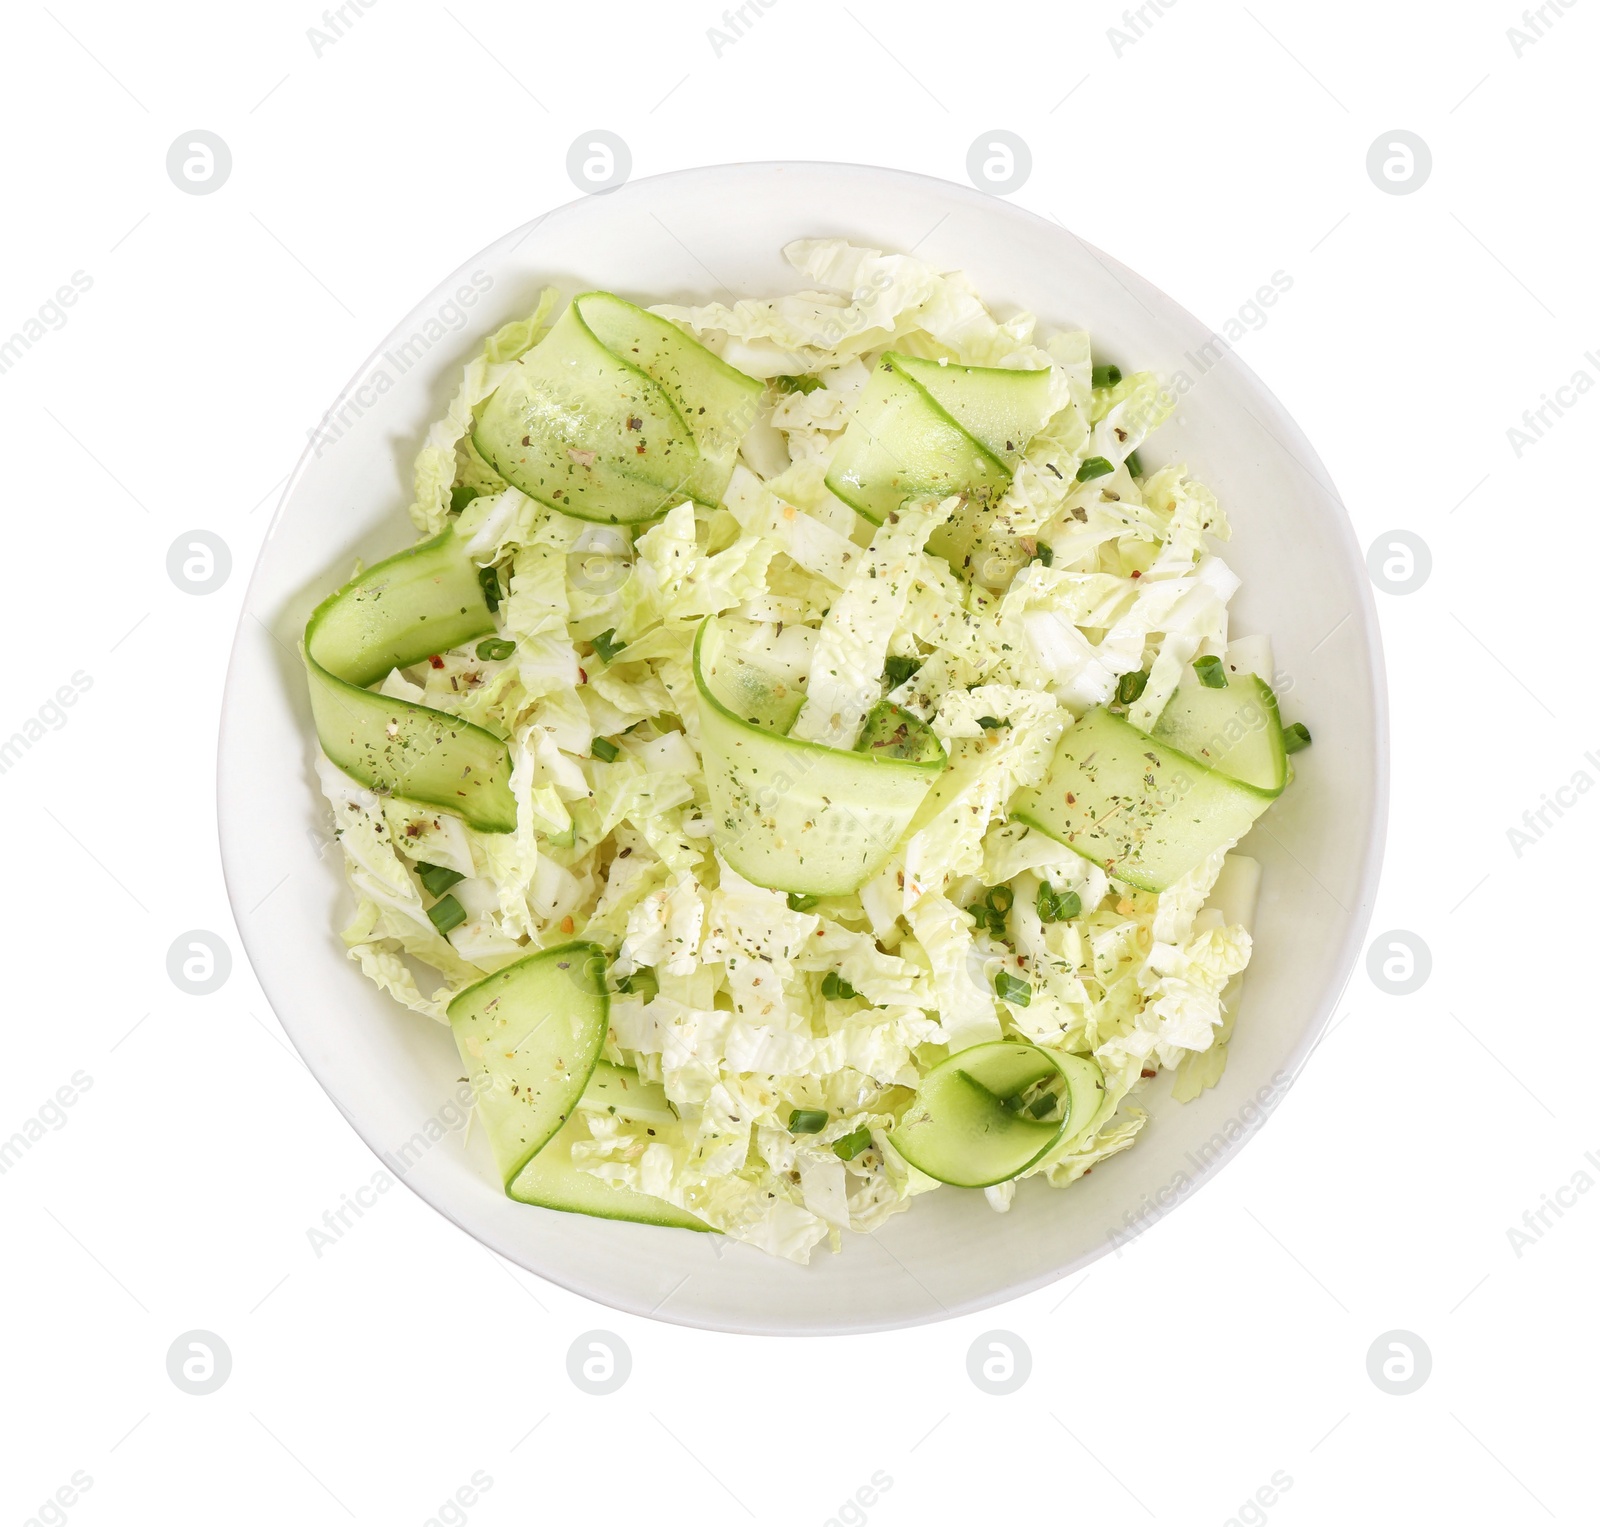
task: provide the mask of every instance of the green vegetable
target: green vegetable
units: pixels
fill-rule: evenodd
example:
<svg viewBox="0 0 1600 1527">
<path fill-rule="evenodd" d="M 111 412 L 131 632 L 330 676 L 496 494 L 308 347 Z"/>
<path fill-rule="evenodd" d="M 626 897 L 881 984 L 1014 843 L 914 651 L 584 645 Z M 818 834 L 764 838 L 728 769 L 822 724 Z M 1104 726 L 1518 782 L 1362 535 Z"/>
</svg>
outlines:
<svg viewBox="0 0 1600 1527">
<path fill-rule="evenodd" d="M 453 895 L 447 894 L 428 909 L 428 917 L 441 935 L 447 934 L 453 929 L 466 921 L 466 914 L 459 902 Z"/>
<path fill-rule="evenodd" d="M 618 746 L 607 739 L 602 737 L 597 737 L 591 740 L 591 752 L 594 757 L 606 762 L 613 762 L 621 754 Z"/>
<path fill-rule="evenodd" d="M 837 972 L 830 971 L 824 975 L 821 984 L 821 992 L 824 998 L 841 1001 L 851 999 L 857 996 L 856 988 L 839 976 Z"/>
<path fill-rule="evenodd" d="M 436 536 L 365 570 L 316 608 L 306 626 L 304 649 L 314 723 L 322 750 L 336 766 L 375 792 L 454 811 L 481 832 L 508 833 L 516 827 L 516 806 L 510 787 L 510 758 L 505 742 L 489 731 L 427 706 L 383 696 L 366 689 L 392 671 L 494 631 L 494 619 L 477 571 L 453 525 Z"/>
<path fill-rule="evenodd" d="M 787 904 L 792 911 L 803 913 L 813 910 L 820 902 L 821 898 L 814 895 L 790 892 L 787 896 Z"/>
<path fill-rule="evenodd" d="M 468 1076 L 478 1080 L 473 1088 L 479 1120 L 484 1124 L 503 1182 L 509 1184 L 570 1117 L 589 1080 L 607 1031 L 609 1003 L 604 984 L 605 954 L 596 944 L 571 942 L 527 956 L 459 992 L 448 1005 L 450 1025 Z"/>
<path fill-rule="evenodd" d="M 418 876 L 429 895 L 436 898 L 441 896 L 453 886 L 465 878 L 461 873 L 453 869 L 426 863 L 418 862 L 415 866 Z"/>
<path fill-rule="evenodd" d="M 1041 882 L 1035 901 L 1036 911 L 1042 922 L 1047 923 L 1069 920 L 1080 915 L 1082 908 L 1081 898 L 1078 892 L 1070 890 L 1057 893 L 1046 882 Z"/>
<path fill-rule="evenodd" d="M 1146 474 L 1137 450 L 1129 452 L 1124 463 L 1131 476 L 1141 478 Z"/>
<path fill-rule="evenodd" d="M 1146 687 L 1149 676 L 1145 670 L 1133 670 L 1119 677 L 1116 694 L 1117 703 L 1124 706 L 1131 706 L 1141 697 Z"/>
<path fill-rule="evenodd" d="M 1103 709 L 1093 709 L 1064 732 L 1045 778 L 1038 787 L 1018 791 L 1009 808 L 1011 817 L 1039 829 L 1122 880 L 1144 890 L 1163 891 L 1217 849 L 1241 837 L 1271 802 L 1271 797 L 1201 765 Z"/>
<path fill-rule="evenodd" d="M 1222 659 L 1214 655 L 1205 655 L 1195 660 L 1192 666 L 1201 683 L 1209 689 L 1222 689 L 1227 687 L 1228 679 Z"/>
<path fill-rule="evenodd" d="M 977 717 L 977 724 L 986 731 L 997 729 L 1007 724 L 992 716 Z"/>
<path fill-rule="evenodd" d="M 788 1130 L 793 1134 L 813 1134 L 819 1132 L 826 1126 L 829 1117 L 828 1110 L 804 1108 L 798 1108 L 791 1111 L 788 1123 Z"/>
<path fill-rule="evenodd" d="M 1032 560 L 1036 560 L 1047 568 L 1053 564 L 1054 553 L 1051 544 L 1043 542 L 1036 542 Z"/>
<path fill-rule="evenodd" d="M 984 897 L 984 904 L 1003 917 L 1015 903 L 1015 893 L 1009 885 L 1000 885 L 988 890 Z"/>
<path fill-rule="evenodd" d="M 885 659 L 884 678 L 887 687 L 897 688 L 917 672 L 921 665 L 920 660 L 913 657 L 891 655 Z"/>
<path fill-rule="evenodd" d="M 836 1156 L 843 1161 L 848 1162 L 853 1160 L 872 1145 L 872 1135 L 870 1127 L 863 1125 L 834 1142 L 832 1148 Z"/>
<path fill-rule="evenodd" d="M 499 638 L 490 638 L 478 643 L 475 650 L 478 659 L 488 661 L 501 661 L 510 657 L 517 651 L 515 642 Z"/>
<path fill-rule="evenodd" d="M 995 991 L 997 996 L 1003 1000 L 1014 1005 L 1025 1007 L 1029 1005 L 1031 1000 L 1031 984 L 1008 972 L 999 972 L 995 978 Z"/>
<path fill-rule="evenodd" d="M 463 484 L 454 486 L 451 491 L 450 500 L 450 509 L 452 513 L 458 514 L 474 499 L 479 496 L 479 489 Z"/>
<path fill-rule="evenodd" d="M 1097 1066 L 1081 1057 L 1063 1056 L 1021 1041 L 1005 1040 L 972 1045 L 941 1061 L 923 1079 L 915 1099 L 889 1137 L 898 1152 L 920 1170 L 941 1181 L 963 1187 L 986 1187 L 1018 1176 L 1089 1120 L 1093 1081 L 1102 1084 Z M 1073 1102 L 1060 1121 L 1044 1122 L 1007 1108 L 1003 1100 L 1016 1097 L 1032 1086 L 1064 1079 Z M 1075 1073 L 1079 1076 L 1077 1089 L 1071 1087 Z"/>
<path fill-rule="evenodd" d="M 617 984 L 619 993 L 643 995 L 648 1000 L 653 999 L 659 991 L 658 979 L 652 967 L 644 966 L 636 969 L 628 976 L 619 980 Z"/>
<path fill-rule="evenodd" d="M 774 388 L 781 393 L 792 393 L 808 394 L 826 386 L 819 377 L 807 375 L 781 375 L 770 379 Z"/>
<path fill-rule="evenodd" d="M 1292 754 L 1302 750 L 1312 744 L 1312 736 L 1304 723 L 1296 722 L 1283 729 L 1284 752 Z"/>
<path fill-rule="evenodd" d="M 759 406 L 764 385 L 732 368 L 673 324 L 605 292 L 587 292 L 575 297 L 542 340 L 513 364 L 481 410 L 472 439 L 478 451 L 504 479 L 535 500 L 578 519 L 633 524 L 651 520 L 688 498 L 713 508 L 719 504 L 732 474 L 739 446 Z"/>
<path fill-rule="evenodd" d="M 624 650 L 627 643 L 615 640 L 616 634 L 614 629 L 608 629 L 592 638 L 592 644 L 596 652 L 608 666 L 620 651 Z"/>
<path fill-rule="evenodd" d="M 830 895 L 851 892 L 880 871 L 946 764 L 934 734 L 919 722 L 915 726 L 931 757 L 899 758 L 890 747 L 851 752 L 782 735 L 795 716 L 788 699 L 775 695 L 773 677 L 732 651 L 718 616 L 703 621 L 692 653 L 699 699 L 701 751 L 716 846 L 734 869 L 757 885 L 801 894 Z M 906 740 L 915 736 L 908 719 Z M 871 717 L 863 734 L 872 735 Z"/>
<path fill-rule="evenodd" d="M 1076 480 L 1082 484 L 1113 473 L 1116 469 L 1114 464 L 1106 458 L 1095 456 L 1084 459 L 1077 472 Z"/>
<path fill-rule="evenodd" d="M 1113 364 L 1095 364 L 1092 369 L 1091 380 L 1093 389 L 1101 389 L 1116 386 L 1123 380 L 1120 368 Z"/>
<path fill-rule="evenodd" d="M 966 504 L 929 539 L 927 549 L 961 571 L 967 567 L 990 508 L 1006 490 L 1028 441 L 1041 429 L 1057 406 L 1049 370 L 948 365 L 890 351 L 878 360 L 834 455 L 826 480 L 827 488 L 874 524 L 881 524 L 907 500 L 965 494 Z"/>
<path fill-rule="evenodd" d="M 1150 736 L 1205 766 L 1271 798 L 1280 793 L 1287 783 L 1286 740 L 1280 724 L 1275 697 L 1270 687 L 1254 673 L 1240 673 L 1222 687 L 1212 687 L 1197 665 L 1182 672 L 1176 689 L 1150 729 Z"/>
<path fill-rule="evenodd" d="M 478 581 L 483 592 L 484 601 L 491 613 L 497 613 L 503 595 L 499 586 L 497 570 L 493 564 L 480 569 L 478 573 Z"/>
</svg>

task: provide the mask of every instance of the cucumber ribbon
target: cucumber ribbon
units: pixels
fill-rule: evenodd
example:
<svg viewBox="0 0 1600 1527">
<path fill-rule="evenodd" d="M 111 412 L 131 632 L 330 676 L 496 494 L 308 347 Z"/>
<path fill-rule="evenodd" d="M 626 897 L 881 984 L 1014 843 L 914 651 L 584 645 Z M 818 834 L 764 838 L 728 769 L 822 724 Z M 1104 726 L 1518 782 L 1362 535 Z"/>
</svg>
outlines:
<svg viewBox="0 0 1600 1527">
<path fill-rule="evenodd" d="M 337 767 L 378 793 L 454 811 L 478 831 L 508 833 L 516 827 L 516 805 L 510 786 L 511 763 L 505 742 L 491 732 L 445 712 L 373 692 L 368 687 L 397 667 L 404 667 L 496 630 L 495 619 L 465 542 L 451 526 L 437 536 L 365 570 L 315 609 L 306 626 L 303 649 L 316 732 L 324 752 Z"/>
<path fill-rule="evenodd" d="M 702 623 L 694 644 L 693 667 L 698 694 L 702 761 L 711 802 L 714 842 L 726 862 L 754 884 L 793 893 L 827 896 L 854 891 L 881 870 L 948 761 L 936 737 L 917 717 L 883 701 L 870 711 L 854 750 L 837 749 L 788 736 L 804 696 L 784 692 L 758 664 L 731 649 L 727 628 L 713 614 Z"/>
<path fill-rule="evenodd" d="M 835 454 L 825 482 L 828 489 L 875 525 L 910 497 L 966 495 L 962 509 L 928 541 L 928 550 L 947 559 L 960 572 L 985 550 L 982 539 L 993 512 L 1009 485 L 1027 442 L 1045 425 L 1055 408 L 1051 371 L 972 367 L 940 363 L 889 351 L 877 363 Z"/>
<path fill-rule="evenodd" d="M 535 500 L 581 520 L 629 524 L 649 521 L 688 498 L 715 509 L 728 485 L 741 440 L 755 418 L 765 386 L 733 368 L 668 321 L 602 291 L 576 296 L 542 341 L 515 364 L 484 407 L 473 436 L 476 447 L 504 479 Z"/>
<path fill-rule="evenodd" d="M 517 1202 L 608 1218 L 703 1231 L 711 1228 L 693 1215 L 661 1199 L 585 1172 L 573 1158 L 572 1147 L 593 1138 L 582 1115 L 587 1110 L 621 1119 L 675 1119 L 660 1087 L 643 1083 L 635 1071 L 600 1060 L 610 1018 L 606 953 L 593 942 L 576 941 L 531 953 L 457 993 L 448 1006 L 449 1021 L 506 1194 Z"/>
</svg>

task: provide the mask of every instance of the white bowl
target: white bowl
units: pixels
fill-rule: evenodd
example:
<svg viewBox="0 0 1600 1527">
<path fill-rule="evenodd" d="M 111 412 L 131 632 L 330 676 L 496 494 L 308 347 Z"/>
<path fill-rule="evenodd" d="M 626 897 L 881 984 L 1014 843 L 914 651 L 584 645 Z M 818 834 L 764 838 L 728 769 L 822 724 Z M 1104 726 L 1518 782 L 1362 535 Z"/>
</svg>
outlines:
<svg viewBox="0 0 1600 1527">
<path fill-rule="evenodd" d="M 1209 1181 L 1276 1102 L 1318 1038 L 1352 966 L 1369 917 L 1383 841 L 1387 790 L 1386 708 L 1377 626 L 1365 569 L 1337 493 L 1308 443 L 1269 392 L 1200 323 L 1140 278 L 1062 229 L 989 194 L 909 174 L 854 166 L 779 163 L 703 168 L 641 181 L 572 203 L 497 241 L 424 299 L 351 383 L 329 414 L 337 422 L 300 462 L 273 524 L 246 597 L 227 682 L 219 756 L 219 818 L 226 879 L 242 940 L 279 1018 L 323 1087 L 367 1143 L 428 1202 L 490 1247 L 538 1275 L 619 1309 L 707 1328 L 768 1334 L 858 1331 L 912 1324 L 981 1309 L 1076 1271 Z M 608 288 L 641 302 L 769 294 L 800 286 L 780 248 L 801 235 L 838 235 L 967 271 L 991 305 L 1032 309 L 1047 326 L 1087 326 L 1099 353 L 1194 384 L 1146 453 L 1151 461 L 1183 461 L 1220 496 L 1236 532 L 1227 558 L 1245 580 L 1233 607 L 1235 632 L 1268 631 L 1293 688 L 1285 711 L 1309 724 L 1317 745 L 1297 759 L 1299 780 L 1248 841 L 1265 868 L 1255 950 L 1222 1084 L 1185 1106 L 1151 1097 L 1152 1120 L 1137 1144 L 1064 1192 L 1030 1181 L 1007 1215 L 994 1214 L 979 1193 L 945 1189 L 804 1269 L 714 1237 L 592 1219 L 516 1205 L 499 1192 L 480 1131 L 464 1149 L 461 1132 L 427 1125 L 456 1121 L 457 1056 L 447 1029 L 399 1007 L 366 982 L 335 937 L 350 904 L 311 767 L 314 743 L 297 644 L 310 608 L 346 576 L 356 556 L 372 561 L 409 543 L 409 462 L 483 333 L 528 310 L 539 287 Z"/>
</svg>

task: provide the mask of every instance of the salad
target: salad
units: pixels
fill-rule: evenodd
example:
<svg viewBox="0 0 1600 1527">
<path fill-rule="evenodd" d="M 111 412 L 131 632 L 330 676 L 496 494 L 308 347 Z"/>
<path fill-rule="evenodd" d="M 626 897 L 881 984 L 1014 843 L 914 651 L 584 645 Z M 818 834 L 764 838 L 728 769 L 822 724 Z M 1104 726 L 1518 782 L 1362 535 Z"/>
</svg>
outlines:
<svg viewBox="0 0 1600 1527">
<path fill-rule="evenodd" d="M 983 1191 L 1000 1212 L 1027 1177 L 1065 1187 L 1135 1141 L 1146 1118 L 1139 1096 L 1159 1074 L 1186 1100 L 1220 1078 L 1250 939 L 1260 868 L 1233 847 L 1286 786 L 1306 728 L 1280 723 L 1268 639 L 1230 635 L 1228 603 L 1240 582 L 1216 552 L 1229 527 L 1214 497 L 1179 465 L 1147 465 L 1139 454 L 1173 404 L 1158 380 L 1097 357 L 1085 332 L 1043 333 L 1028 313 L 997 319 L 962 275 L 832 238 L 785 249 L 811 290 L 767 300 L 644 309 L 609 293 L 543 294 L 532 314 L 490 335 L 416 459 L 413 547 L 356 574 L 311 615 L 303 642 L 325 792 L 357 908 L 342 936 L 350 956 L 384 992 L 453 1030 L 505 1192 L 531 1205 L 727 1235 L 800 1263 L 942 1187 Z"/>
</svg>

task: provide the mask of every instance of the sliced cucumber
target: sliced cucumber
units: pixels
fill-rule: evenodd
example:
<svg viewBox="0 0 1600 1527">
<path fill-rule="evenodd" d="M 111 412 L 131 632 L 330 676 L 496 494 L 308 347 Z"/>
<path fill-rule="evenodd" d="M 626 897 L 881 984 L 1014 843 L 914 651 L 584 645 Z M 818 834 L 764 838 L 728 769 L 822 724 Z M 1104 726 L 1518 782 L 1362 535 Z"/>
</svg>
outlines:
<svg viewBox="0 0 1600 1527">
<path fill-rule="evenodd" d="M 693 1215 L 657 1197 L 603 1179 L 573 1164 L 572 1145 L 592 1138 L 584 1115 L 600 1113 L 651 1126 L 673 1124 L 677 1119 L 660 1084 L 643 1082 L 634 1070 L 598 1060 L 572 1116 L 510 1182 L 506 1193 L 517 1201 L 546 1208 L 606 1218 L 700 1231 L 712 1229 Z"/>
<path fill-rule="evenodd" d="M 1012 468 L 1051 415 L 1052 391 L 1050 369 L 1027 370 L 941 365 L 934 361 L 908 356 L 896 356 L 896 365 L 925 390 L 937 405 L 992 455 Z"/>
<path fill-rule="evenodd" d="M 644 1124 L 670 1126 L 678 1121 L 679 1116 L 672 1107 L 661 1084 L 642 1081 L 636 1070 L 602 1060 L 597 1062 L 577 1106 L 583 1112 L 609 1115 Z"/>
<path fill-rule="evenodd" d="M 317 608 L 307 625 L 307 651 L 323 667 L 349 683 L 363 688 L 384 678 L 394 667 L 405 667 L 496 629 L 475 564 L 467 553 L 465 541 L 451 529 L 366 569 Z"/>
<path fill-rule="evenodd" d="M 1252 673 L 1235 672 L 1224 688 L 1212 688 L 1202 683 L 1192 667 L 1185 664 L 1179 684 L 1150 731 L 1151 736 L 1209 768 L 1275 799 L 1287 781 L 1287 762 L 1283 733 L 1274 693 L 1268 684 Z"/>
<path fill-rule="evenodd" d="M 1069 1148 L 1087 1134 L 1097 1118 L 1105 1097 L 1104 1076 L 1098 1063 L 1090 1057 L 1071 1053 L 1051 1052 L 1066 1078 L 1070 1102 L 1066 1125 L 1060 1138 L 1053 1148 L 1058 1150 Z"/>
<path fill-rule="evenodd" d="M 646 373 L 667 393 L 690 432 L 700 459 L 688 486 L 691 496 L 710 507 L 718 505 L 728 485 L 743 437 L 756 416 L 764 393 L 764 384 L 729 365 L 670 322 L 607 293 L 597 291 L 574 299 L 582 318 L 600 343 Z"/>
<path fill-rule="evenodd" d="M 576 296 L 544 340 L 518 361 L 485 405 L 472 437 L 476 448 L 504 478 L 532 498 L 578 518 L 609 523 L 636 523 L 652 519 L 689 497 L 715 507 L 726 488 L 742 434 L 754 417 L 764 386 L 734 370 L 668 322 L 602 291 Z"/>
<path fill-rule="evenodd" d="M 508 1196 L 519 1202 L 549 1209 L 673 1228 L 710 1232 L 712 1227 L 666 1201 L 619 1184 L 610 1183 L 573 1164 L 571 1154 L 572 1144 L 591 1138 L 582 1118 L 573 1118 L 537 1154 L 531 1158 L 506 1188 Z"/>
<path fill-rule="evenodd" d="M 598 945 L 579 941 L 531 954 L 458 993 L 447 1008 L 452 1031 L 477 1093 L 477 1106 L 504 1182 L 509 1185 L 573 1115 L 593 1072 L 608 1027 L 609 1001 L 604 981 L 605 955 Z"/>
<path fill-rule="evenodd" d="M 714 615 L 702 623 L 694 646 L 694 673 L 698 691 L 702 760 L 711 802 L 714 841 L 728 864 L 753 883 L 791 893 L 830 895 L 853 891 L 881 870 L 945 764 L 945 754 L 931 734 L 916 743 L 921 758 L 883 756 L 887 750 L 845 751 L 791 738 L 762 723 L 774 710 L 753 697 L 752 686 L 759 687 L 757 671 L 748 660 L 729 653 L 726 630 Z"/>
<path fill-rule="evenodd" d="M 474 566 L 454 528 L 363 572 L 316 609 L 307 624 L 303 648 L 315 726 L 322 749 L 337 767 L 377 792 L 453 811 L 482 832 L 510 832 L 517 824 L 509 755 L 504 742 L 488 731 L 444 712 L 371 692 L 365 687 L 398 666 L 402 667 L 496 629 Z"/>
<path fill-rule="evenodd" d="M 1064 732 L 1046 778 L 1039 787 L 1018 792 L 1011 801 L 1010 816 L 1049 835 L 1126 883 L 1150 891 L 1163 891 L 1218 848 L 1242 837 L 1273 797 L 1209 769 L 1133 727 L 1124 720 L 1097 707 Z"/>
<path fill-rule="evenodd" d="M 989 1187 L 1017 1176 L 1050 1151 L 1073 1121 L 1074 1073 L 1062 1065 L 1065 1058 L 1022 1041 L 1002 1039 L 962 1049 L 935 1066 L 922 1081 L 917 1096 L 890 1136 L 890 1142 L 904 1158 L 926 1174 L 955 1187 Z M 1080 1073 L 1076 1087 L 1087 1101 L 1087 1083 Z M 1037 1117 L 1030 1111 L 1041 1101 L 1051 1105 Z"/>
<path fill-rule="evenodd" d="M 888 701 L 881 701 L 868 712 L 854 751 L 886 759 L 943 765 L 946 756 L 936 734 L 919 718 L 903 708 Z"/>
<path fill-rule="evenodd" d="M 1006 464 L 970 435 L 901 368 L 905 358 L 889 352 L 876 365 L 834 455 L 825 486 L 876 525 L 908 498 L 966 493 L 985 502 L 998 499 L 1011 479 Z"/>
</svg>

